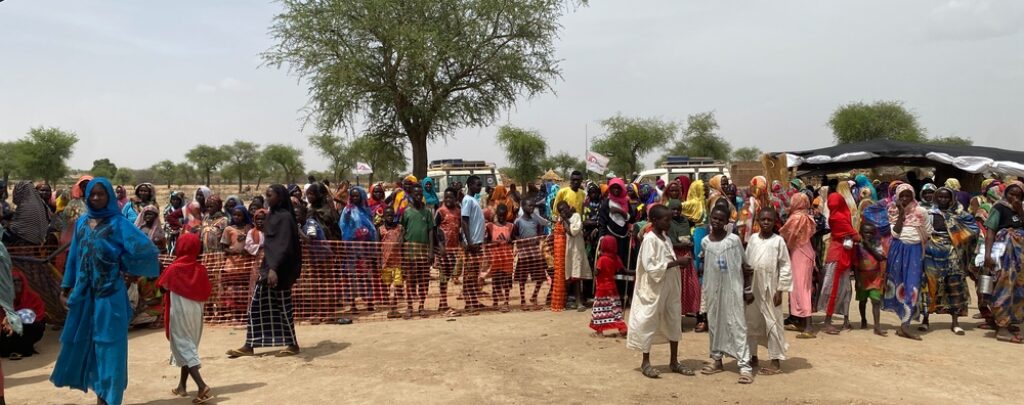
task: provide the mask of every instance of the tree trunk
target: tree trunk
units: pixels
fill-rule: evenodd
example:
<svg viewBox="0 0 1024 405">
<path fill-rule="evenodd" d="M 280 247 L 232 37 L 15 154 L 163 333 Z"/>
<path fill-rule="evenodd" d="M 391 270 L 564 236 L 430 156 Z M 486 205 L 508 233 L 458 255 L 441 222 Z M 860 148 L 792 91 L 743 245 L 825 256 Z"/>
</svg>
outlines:
<svg viewBox="0 0 1024 405">
<path fill-rule="evenodd" d="M 206 187 L 210 187 L 211 185 L 211 171 L 208 170 L 206 173 Z"/>
<path fill-rule="evenodd" d="M 242 192 L 242 185 L 243 181 L 242 176 L 240 173 L 238 180 L 238 193 L 241 194 Z"/>
<path fill-rule="evenodd" d="M 413 173 L 416 177 L 421 179 L 427 176 L 427 164 L 428 160 L 427 153 L 427 138 L 428 129 L 424 128 L 418 128 L 408 134 L 413 154 Z"/>
</svg>

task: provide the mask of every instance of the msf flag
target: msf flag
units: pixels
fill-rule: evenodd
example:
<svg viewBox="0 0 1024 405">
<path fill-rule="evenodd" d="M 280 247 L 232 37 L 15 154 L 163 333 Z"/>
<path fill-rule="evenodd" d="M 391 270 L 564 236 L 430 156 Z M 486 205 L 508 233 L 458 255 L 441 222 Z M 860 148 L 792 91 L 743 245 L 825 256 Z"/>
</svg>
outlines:
<svg viewBox="0 0 1024 405">
<path fill-rule="evenodd" d="M 367 175 L 373 173 L 373 169 L 369 164 L 362 162 L 357 162 L 355 170 L 355 174 L 360 175 Z"/>
<path fill-rule="evenodd" d="M 586 158 L 586 165 L 588 170 L 591 171 L 602 174 L 606 172 L 608 169 L 609 158 L 595 152 L 588 152 Z"/>
</svg>

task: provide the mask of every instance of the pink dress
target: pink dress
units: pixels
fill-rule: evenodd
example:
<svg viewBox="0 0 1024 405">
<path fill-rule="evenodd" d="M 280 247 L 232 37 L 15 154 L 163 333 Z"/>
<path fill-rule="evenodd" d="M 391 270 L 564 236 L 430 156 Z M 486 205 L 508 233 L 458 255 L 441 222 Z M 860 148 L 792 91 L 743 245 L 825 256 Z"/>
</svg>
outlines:
<svg viewBox="0 0 1024 405">
<path fill-rule="evenodd" d="M 797 247 L 790 247 L 792 278 L 792 290 L 789 295 L 790 299 L 790 309 L 791 315 L 799 317 L 810 317 L 814 311 L 812 302 L 813 280 L 813 276 L 815 265 L 815 253 L 809 240 Z"/>
</svg>

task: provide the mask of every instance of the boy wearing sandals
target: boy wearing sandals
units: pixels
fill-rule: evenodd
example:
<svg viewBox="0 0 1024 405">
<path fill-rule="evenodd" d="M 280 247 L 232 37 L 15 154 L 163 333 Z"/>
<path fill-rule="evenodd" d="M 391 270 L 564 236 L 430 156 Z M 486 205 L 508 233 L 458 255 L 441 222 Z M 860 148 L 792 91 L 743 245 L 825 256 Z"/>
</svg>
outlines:
<svg viewBox="0 0 1024 405">
<path fill-rule="evenodd" d="M 671 210 L 659 204 L 650 210 L 650 220 L 653 225 L 653 230 L 644 236 L 638 255 L 635 288 L 628 324 L 627 348 L 640 351 L 644 354 L 640 368 L 643 375 L 650 378 L 657 378 L 661 373 L 650 365 L 650 350 L 655 338 L 663 338 L 669 340 L 670 350 L 670 371 L 686 375 L 694 375 L 693 371 L 678 362 L 678 343 L 681 338 L 681 292 L 682 286 L 680 266 L 688 265 L 692 259 L 688 257 L 677 259 L 674 253 L 672 241 L 668 238 L 667 233 L 671 226 Z"/>
<path fill-rule="evenodd" d="M 754 271 L 751 282 L 754 300 L 752 304 L 746 306 L 746 314 L 748 333 L 748 344 L 751 355 L 751 366 L 758 366 L 758 344 L 766 344 L 771 362 L 771 367 L 760 367 L 759 375 L 782 374 L 781 361 L 785 360 L 788 347 L 784 334 L 784 318 L 781 308 L 783 292 L 790 292 L 792 288 L 792 277 L 788 247 L 782 237 L 774 233 L 774 228 L 778 219 L 776 211 L 771 207 L 763 207 L 758 215 L 759 233 L 749 238 L 745 254 L 746 262 Z"/>
<path fill-rule="evenodd" d="M 711 233 L 701 241 L 704 270 L 704 282 L 702 292 L 702 312 L 707 314 L 710 338 L 710 356 L 713 362 L 702 368 L 701 373 L 707 375 L 716 374 L 724 371 L 723 357 L 727 355 L 736 359 L 740 372 L 739 384 L 753 384 L 753 377 L 747 335 L 747 323 L 745 317 L 745 306 L 755 302 L 751 282 L 753 270 L 744 263 L 744 249 L 738 236 L 727 231 L 726 226 L 729 220 L 729 211 L 721 206 L 716 206 L 710 216 Z"/>
</svg>

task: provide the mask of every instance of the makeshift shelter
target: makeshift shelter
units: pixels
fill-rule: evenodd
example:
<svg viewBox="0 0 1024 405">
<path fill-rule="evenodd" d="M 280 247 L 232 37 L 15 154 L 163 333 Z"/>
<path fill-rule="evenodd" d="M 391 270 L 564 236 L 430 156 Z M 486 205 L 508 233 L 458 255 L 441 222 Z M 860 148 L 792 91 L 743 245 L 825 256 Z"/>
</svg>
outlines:
<svg viewBox="0 0 1024 405">
<path fill-rule="evenodd" d="M 979 146 L 952 146 L 925 144 L 884 140 L 873 140 L 863 142 L 844 144 L 818 149 L 792 152 L 780 152 L 786 155 L 789 167 L 802 171 L 825 172 L 838 172 L 861 168 L 893 166 L 934 167 L 938 177 L 965 177 L 963 173 L 977 174 L 982 175 L 992 173 L 1002 176 L 1024 176 L 1024 152 Z"/>
<path fill-rule="evenodd" d="M 562 182 L 563 180 L 557 173 L 552 170 L 549 170 L 540 178 L 545 181 Z"/>
</svg>

